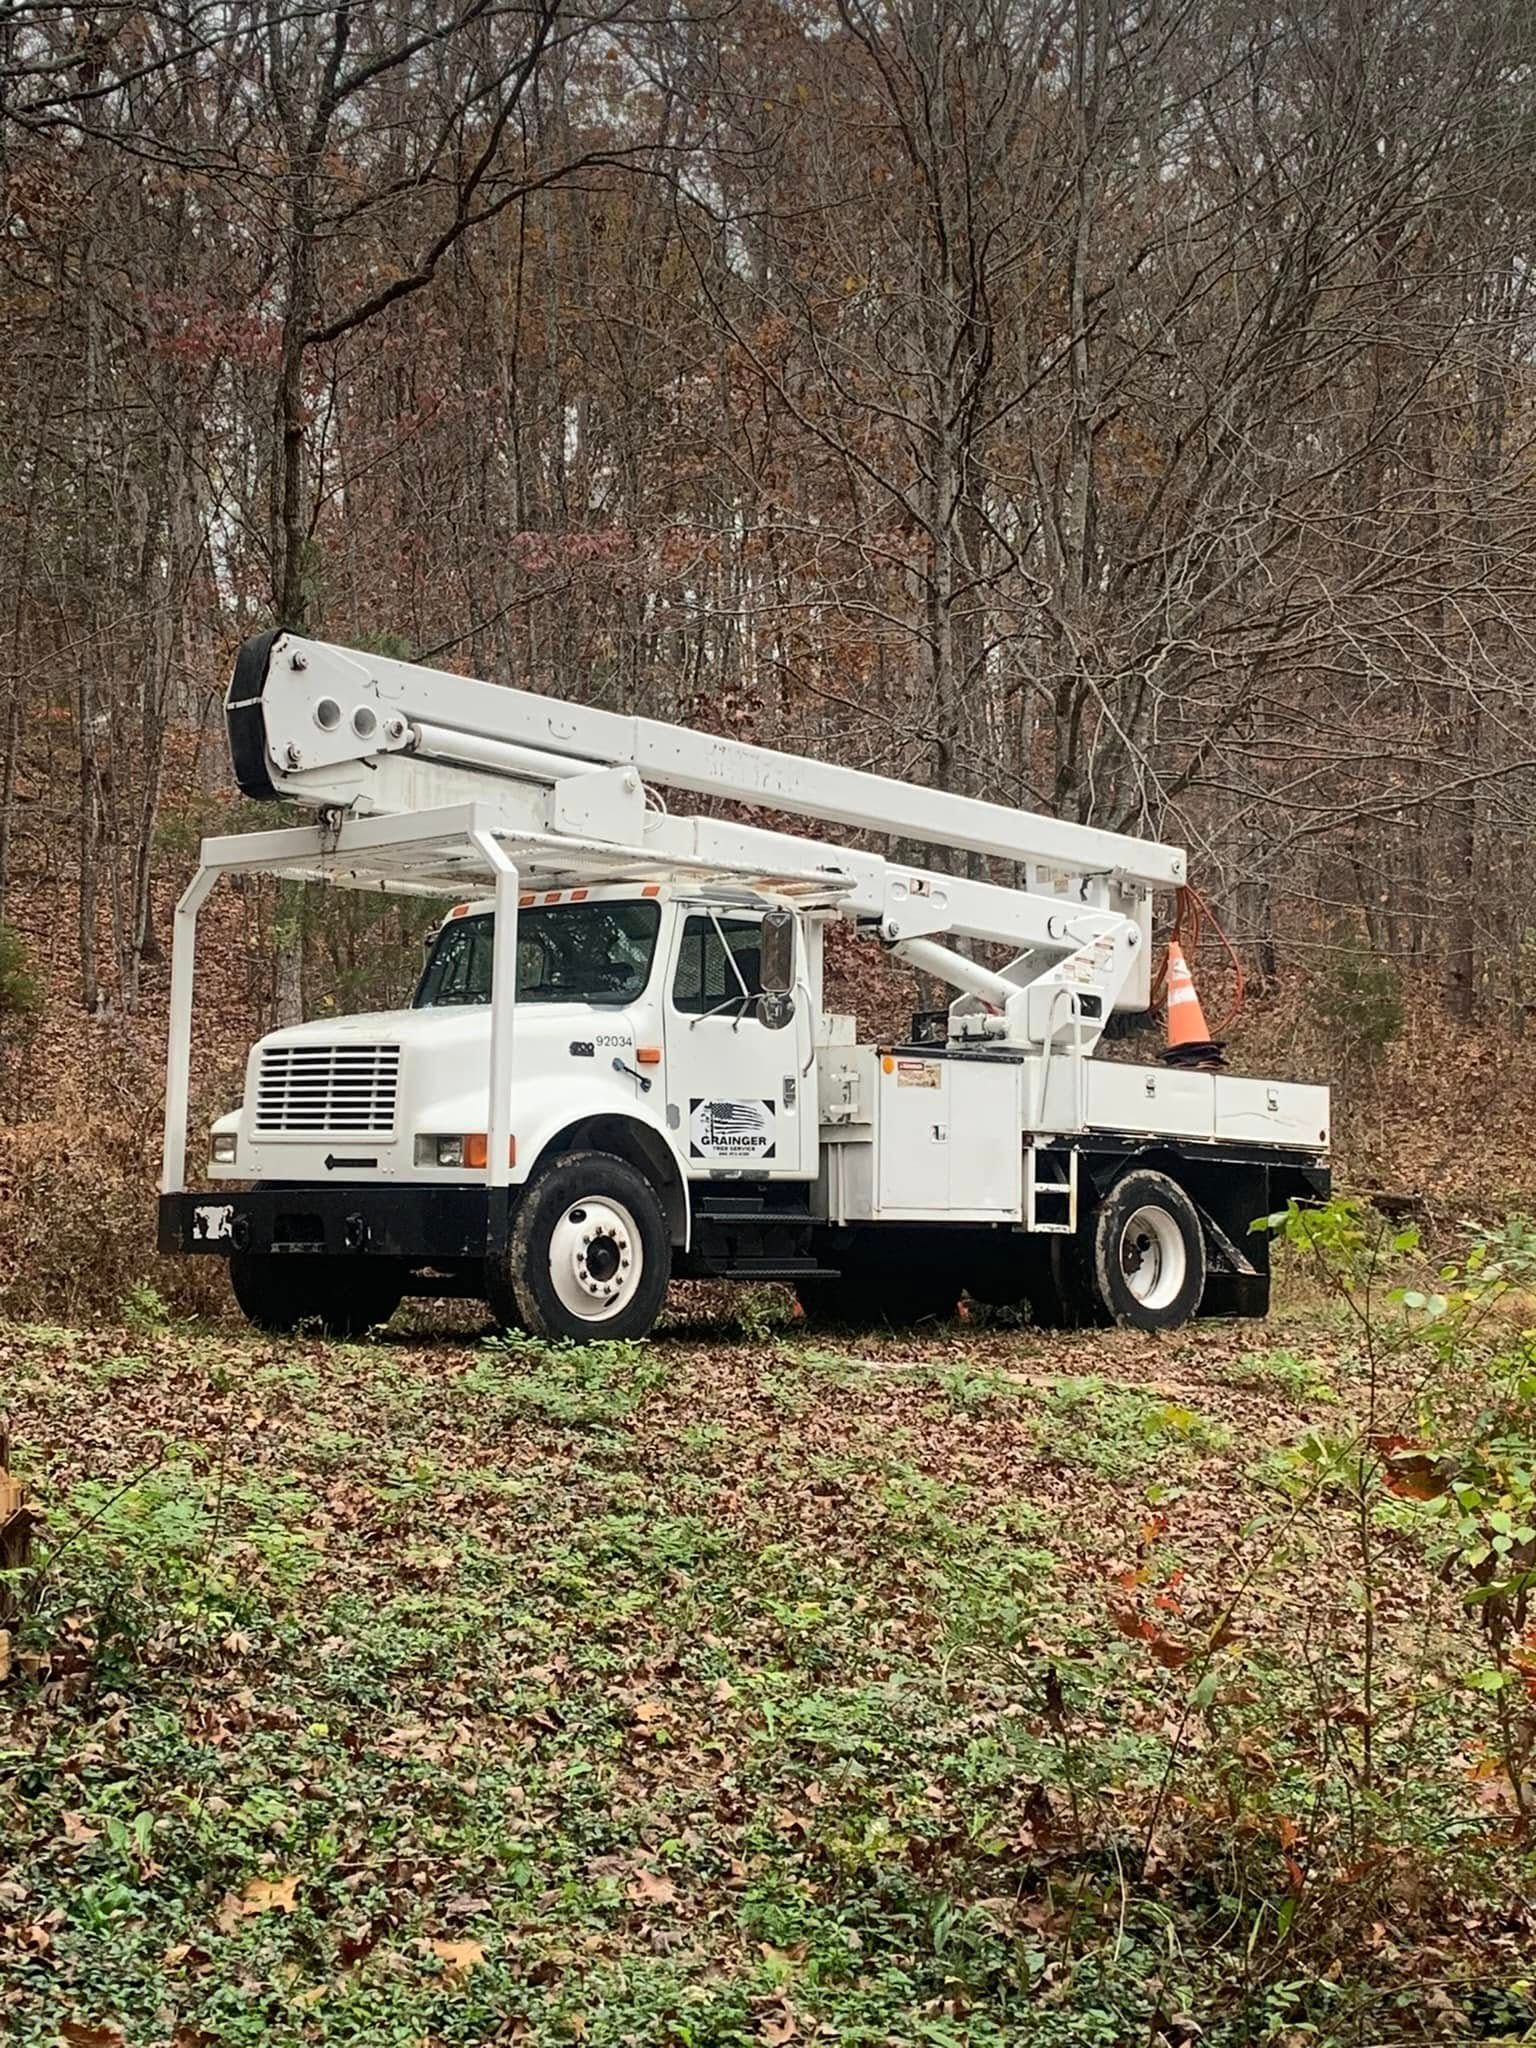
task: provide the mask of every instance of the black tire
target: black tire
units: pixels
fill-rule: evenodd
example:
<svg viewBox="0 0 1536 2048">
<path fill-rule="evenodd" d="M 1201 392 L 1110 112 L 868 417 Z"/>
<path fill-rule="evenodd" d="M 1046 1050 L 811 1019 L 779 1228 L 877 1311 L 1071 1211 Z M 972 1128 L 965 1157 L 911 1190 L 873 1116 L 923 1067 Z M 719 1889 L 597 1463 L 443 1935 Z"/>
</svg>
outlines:
<svg viewBox="0 0 1536 2048">
<path fill-rule="evenodd" d="M 1090 1268 L 1090 1248 L 1081 1227 L 1077 1233 L 1050 1233 L 1046 1239 L 1047 1253 L 1035 1270 L 1026 1296 L 1033 1326 L 1048 1330 L 1074 1330 L 1093 1326 L 1105 1320 L 1095 1295 Z"/>
<path fill-rule="evenodd" d="M 1198 1312 L 1205 1288 L 1206 1262 L 1203 1232 L 1192 1200 L 1172 1178 L 1152 1169 L 1136 1168 L 1123 1175 L 1102 1199 L 1091 1220 L 1092 1282 L 1097 1304 L 1112 1322 L 1149 1332 L 1179 1328 Z"/>
<path fill-rule="evenodd" d="M 642 1337 L 651 1330 L 665 1300 L 671 1269 L 670 1232 L 661 1197 L 647 1177 L 628 1161 L 605 1151 L 585 1150 L 558 1157 L 537 1171 L 517 1206 L 506 1260 L 486 1263 L 486 1301 L 497 1322 L 546 1338 L 581 1342 Z"/>
<path fill-rule="evenodd" d="M 229 1279 L 238 1307 L 251 1325 L 274 1334 L 290 1333 L 312 1325 L 331 1337 L 352 1338 L 389 1321 L 399 1306 L 404 1292 L 403 1276 L 389 1261 L 361 1256 L 234 1252 L 229 1259 Z"/>
</svg>

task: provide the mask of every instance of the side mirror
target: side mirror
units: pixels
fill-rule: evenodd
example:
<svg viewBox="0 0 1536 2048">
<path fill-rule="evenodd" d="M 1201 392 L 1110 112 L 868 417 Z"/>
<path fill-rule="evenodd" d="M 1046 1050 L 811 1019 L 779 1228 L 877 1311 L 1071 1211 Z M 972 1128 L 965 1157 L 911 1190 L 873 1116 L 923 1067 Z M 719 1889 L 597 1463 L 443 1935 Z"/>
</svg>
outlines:
<svg viewBox="0 0 1536 2048">
<path fill-rule="evenodd" d="M 792 996 L 796 982 L 795 959 L 795 917 L 788 909 L 776 908 L 767 912 L 762 919 L 759 977 L 761 991 L 766 996 Z"/>
</svg>

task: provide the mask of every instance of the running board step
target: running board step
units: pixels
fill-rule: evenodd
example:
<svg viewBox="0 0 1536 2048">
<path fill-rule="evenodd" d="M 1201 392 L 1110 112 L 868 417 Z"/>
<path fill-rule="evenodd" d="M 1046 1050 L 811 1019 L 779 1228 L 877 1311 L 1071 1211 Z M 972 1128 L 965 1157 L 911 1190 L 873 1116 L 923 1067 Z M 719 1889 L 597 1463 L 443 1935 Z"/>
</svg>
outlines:
<svg viewBox="0 0 1536 2048">
<path fill-rule="evenodd" d="M 787 1223 L 808 1224 L 810 1220 L 809 1208 L 786 1205 L 774 1206 L 755 1193 L 719 1193 L 713 1189 L 699 1190 L 696 1183 L 692 1210 L 697 1221 L 704 1222 L 751 1220 L 769 1223 Z"/>
<path fill-rule="evenodd" d="M 741 1259 L 710 1273 L 708 1277 L 729 1280 L 755 1281 L 834 1280 L 841 1277 L 840 1270 L 826 1268 L 813 1259 L 764 1258 L 759 1260 Z"/>
</svg>

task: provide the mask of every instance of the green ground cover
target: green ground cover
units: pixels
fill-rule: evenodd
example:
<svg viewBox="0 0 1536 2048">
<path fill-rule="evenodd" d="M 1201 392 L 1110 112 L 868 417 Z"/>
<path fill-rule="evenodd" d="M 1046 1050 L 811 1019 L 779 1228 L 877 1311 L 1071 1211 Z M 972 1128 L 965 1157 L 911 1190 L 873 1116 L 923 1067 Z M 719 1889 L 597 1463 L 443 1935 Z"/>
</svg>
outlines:
<svg viewBox="0 0 1536 2048">
<path fill-rule="evenodd" d="M 1150 1341 L 1120 1332 L 1061 1337 L 980 1327 L 813 1342 L 763 1316 L 580 1351 L 469 1336 L 330 1345 L 164 1326 L 150 1301 L 122 1331 L 0 1330 L 0 1382 L 45 1527 L 11 1680 L 0 1691 L 0 2036 L 20 2048 L 230 2044 L 660 2043 L 1204 2044 L 1536 2039 L 1536 1859 L 1507 1759 L 1526 1710 L 1518 1660 L 1491 1686 L 1487 1654 L 1410 1487 L 1363 1501 L 1341 1447 L 1382 1399 L 1351 1318 L 1336 1306 Z"/>
</svg>

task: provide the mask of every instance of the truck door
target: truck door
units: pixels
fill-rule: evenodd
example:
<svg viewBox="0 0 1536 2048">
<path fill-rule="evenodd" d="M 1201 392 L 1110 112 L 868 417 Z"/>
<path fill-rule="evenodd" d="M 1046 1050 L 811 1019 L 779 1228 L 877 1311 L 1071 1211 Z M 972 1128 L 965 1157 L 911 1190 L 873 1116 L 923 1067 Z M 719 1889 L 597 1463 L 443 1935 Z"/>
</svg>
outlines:
<svg viewBox="0 0 1536 2048">
<path fill-rule="evenodd" d="M 668 985 L 666 1015 L 668 1096 L 691 1177 L 729 1170 L 772 1177 L 804 1176 L 801 1103 L 810 1027 L 803 990 L 776 1027 L 763 1019 L 776 1008 L 763 1003 L 760 978 L 762 918 L 751 911 L 690 909 L 680 921 Z"/>
</svg>

